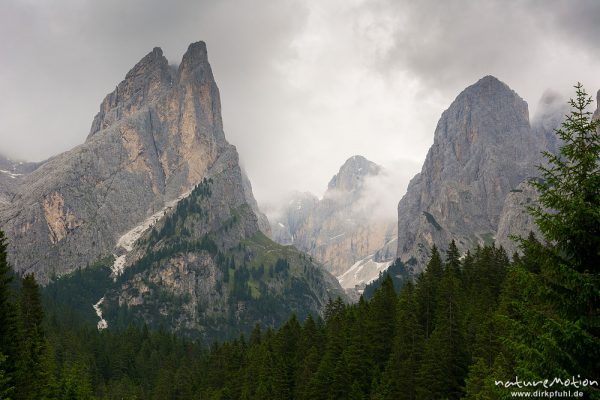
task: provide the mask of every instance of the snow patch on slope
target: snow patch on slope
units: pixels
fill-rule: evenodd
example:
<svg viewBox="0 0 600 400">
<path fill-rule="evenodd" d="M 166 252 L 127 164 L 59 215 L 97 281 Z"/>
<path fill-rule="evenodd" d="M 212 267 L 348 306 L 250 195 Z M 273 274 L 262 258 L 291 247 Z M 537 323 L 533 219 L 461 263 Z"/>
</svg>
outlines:
<svg viewBox="0 0 600 400">
<path fill-rule="evenodd" d="M 105 298 L 103 296 L 97 303 L 93 305 L 94 311 L 95 309 L 96 314 L 100 319 L 98 323 L 97 324 L 97 329 L 100 330 L 106 329 L 108 326 L 108 322 L 103 318 L 102 311 L 100 307 L 102 303 L 103 303 Z"/>
<path fill-rule="evenodd" d="M 163 208 L 150 216 L 137 226 L 136 226 L 119 238 L 117 245 L 117 251 L 120 255 L 115 254 L 115 260 L 111 268 L 114 279 L 122 273 L 126 266 L 126 258 L 128 253 L 132 251 L 135 243 L 144 233 L 150 229 L 169 211 L 179 202 L 191 194 L 191 190 L 184 193 L 174 200 L 165 204 Z"/>
<path fill-rule="evenodd" d="M 393 262 L 393 260 L 378 262 L 373 260 L 374 254 L 372 254 L 365 258 L 356 262 L 346 272 L 339 276 L 337 278 L 341 286 L 345 289 L 353 289 L 357 286 L 361 286 L 366 285 L 379 277 L 379 273 L 386 271 Z"/>
<path fill-rule="evenodd" d="M 23 174 L 14 173 L 9 171 L 0 169 L 0 173 L 2 173 L 7 174 L 10 178 L 14 179 L 19 176 L 22 176 Z"/>
</svg>

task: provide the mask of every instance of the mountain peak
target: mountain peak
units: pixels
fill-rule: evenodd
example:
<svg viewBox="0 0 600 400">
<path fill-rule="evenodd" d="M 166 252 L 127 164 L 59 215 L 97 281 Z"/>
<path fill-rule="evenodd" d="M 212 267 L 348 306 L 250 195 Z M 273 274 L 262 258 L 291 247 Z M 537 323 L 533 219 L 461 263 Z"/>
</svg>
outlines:
<svg viewBox="0 0 600 400">
<path fill-rule="evenodd" d="M 355 155 L 346 160 L 344 164 L 340 168 L 338 173 L 331 180 L 328 185 L 328 190 L 338 189 L 337 190 L 351 191 L 361 187 L 365 177 L 376 175 L 381 171 L 381 167 L 360 155 Z"/>
<path fill-rule="evenodd" d="M 164 88 L 169 86 L 172 78 L 168 63 L 160 47 L 154 47 L 152 51 L 143 57 L 126 75 L 123 81 L 118 84 L 114 91 L 108 94 L 100 105 L 100 110 L 93 120 L 88 139 L 100 131 L 110 126 L 116 121 L 139 110 L 141 106 L 157 99 L 163 94 Z"/>
<path fill-rule="evenodd" d="M 194 42 L 189 45 L 187 50 L 183 57 L 185 60 L 186 56 L 190 57 L 195 55 L 206 56 L 207 54 L 207 47 L 205 42 L 203 41 L 196 41 L 198 42 Z"/>
<path fill-rule="evenodd" d="M 209 65 L 208 61 L 207 48 L 205 42 L 201 41 L 190 43 L 187 50 L 183 56 L 179 69 L 180 79 L 183 78 L 184 79 L 190 75 L 194 71 L 200 67 Z"/>
<path fill-rule="evenodd" d="M 513 90 L 505 83 L 490 75 L 489 75 L 482 78 L 462 91 L 442 115 L 434 135 L 434 143 L 445 144 L 459 140 L 465 140 L 470 143 L 481 141 L 484 133 L 488 140 L 495 142 L 503 141 L 522 130 L 529 130 L 529 115 L 527 103 Z M 520 129 L 512 129 L 516 127 Z"/>
<path fill-rule="evenodd" d="M 517 93 L 512 90 L 507 84 L 501 81 L 497 78 L 491 75 L 487 75 L 478 80 L 477 82 L 471 85 L 464 90 L 459 97 L 464 94 L 475 94 L 481 96 L 496 96 L 504 94 L 509 94 L 520 98 Z"/>
<path fill-rule="evenodd" d="M 153 50 L 143 57 L 126 75 L 124 82 L 130 80 L 134 80 L 142 75 L 146 76 L 151 75 L 154 71 L 163 69 L 168 66 L 168 60 L 164 56 L 161 47 L 154 47 Z"/>
<path fill-rule="evenodd" d="M 432 244 L 443 250 L 454 238 L 460 251 L 491 241 L 495 235 L 506 195 L 527 177 L 535 175 L 535 164 L 539 163 L 543 144 L 530 127 L 527 103 L 503 82 L 492 76 L 486 76 L 461 92 L 439 120 L 434 135 L 434 144 L 429 150 L 421 172 L 412 179 L 398 207 L 398 243 L 397 256 L 403 260 L 416 259 L 420 270 L 426 264 Z"/>
</svg>

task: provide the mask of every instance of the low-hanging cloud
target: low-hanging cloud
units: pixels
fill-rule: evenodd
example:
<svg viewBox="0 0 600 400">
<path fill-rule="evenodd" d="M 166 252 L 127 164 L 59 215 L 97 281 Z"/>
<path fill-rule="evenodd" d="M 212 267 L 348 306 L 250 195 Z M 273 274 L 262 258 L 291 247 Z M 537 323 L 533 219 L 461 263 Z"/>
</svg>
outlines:
<svg viewBox="0 0 600 400">
<path fill-rule="evenodd" d="M 354 206 L 354 212 L 366 216 L 372 222 L 393 222 L 397 221 L 397 210 L 398 202 L 405 193 L 409 182 L 420 169 L 420 165 L 410 160 L 397 160 L 393 163 L 389 164 L 381 170 L 379 174 L 366 177 L 363 184 L 361 195 Z"/>
<path fill-rule="evenodd" d="M 171 63 L 177 63 L 190 42 L 201 40 L 207 41 L 209 57 L 220 90 L 226 136 L 238 149 L 260 205 L 283 203 L 289 190 L 320 192 L 348 154 L 363 154 L 387 167 L 394 174 L 402 174 L 402 159 L 419 166 L 433 140 L 433 134 L 438 117 L 462 89 L 488 74 L 495 75 L 517 91 L 535 109 L 542 92 L 550 86 L 566 97 L 572 94 L 571 85 L 580 80 L 593 93 L 600 87 L 599 64 L 600 2 L 594 0 L 560 1 L 526 0 L 512 3 L 502 0 L 471 1 L 465 0 L 434 1 L 390 0 L 254 0 L 241 2 L 232 0 L 130 0 L 126 1 L 60 0 L 45 3 L 33 0 L 7 0 L 0 3 L 0 91 L 0 153 L 30 160 L 41 160 L 84 141 L 101 99 L 125 76 L 126 71 L 155 46 L 161 46 Z M 373 183 L 372 191 L 385 196 L 384 184 Z"/>
</svg>

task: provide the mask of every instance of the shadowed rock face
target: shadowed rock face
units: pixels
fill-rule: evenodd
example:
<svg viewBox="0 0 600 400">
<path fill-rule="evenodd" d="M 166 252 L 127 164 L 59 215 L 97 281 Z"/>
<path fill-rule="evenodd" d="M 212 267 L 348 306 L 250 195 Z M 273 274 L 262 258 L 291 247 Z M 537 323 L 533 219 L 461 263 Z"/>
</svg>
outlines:
<svg viewBox="0 0 600 400">
<path fill-rule="evenodd" d="M 538 194 L 535 188 L 529 182 L 524 181 L 514 189 L 510 191 L 505 200 L 502 213 L 499 221 L 496 239 L 496 245 L 501 246 L 506 250 L 508 255 L 511 256 L 516 252 L 520 252 L 517 242 L 511 239 L 511 235 L 516 235 L 526 238 L 530 232 L 533 232 L 538 239 L 542 237 L 533 217 L 528 213 L 528 207 L 538 206 Z"/>
<path fill-rule="evenodd" d="M 433 145 L 428 152 L 422 171 L 412 179 L 404 196 L 398 205 L 398 239 L 397 256 L 404 261 L 414 257 L 422 269 L 434 244 L 445 250 L 450 240 L 455 239 L 460 251 L 465 251 L 479 244 L 493 243 L 507 194 L 528 177 L 537 175 L 535 165 L 540 162 L 545 140 L 539 132 L 530 128 L 527 103 L 505 84 L 491 76 L 486 76 L 462 92 L 442 115 L 435 132 Z"/>
<path fill-rule="evenodd" d="M 84 144 L 50 159 L 34 170 L 21 176 L 11 190 L 10 202 L 0 202 L 0 225 L 5 231 L 11 244 L 9 260 L 18 272 L 34 272 L 43 283 L 53 274 L 61 275 L 113 252 L 118 239 L 149 216 L 190 190 L 204 177 L 227 171 L 221 182 L 228 187 L 218 192 L 228 196 L 214 200 L 233 207 L 248 203 L 260 217 L 250 222 L 249 234 L 268 224 L 256 206 L 249 183 L 239 166 L 236 149 L 226 141 L 223 130 L 219 93 L 208 61 L 206 47 L 202 41 L 190 45 L 177 69 L 170 67 L 160 48 L 155 48 L 130 70 L 124 79 L 103 101 Z"/>
</svg>

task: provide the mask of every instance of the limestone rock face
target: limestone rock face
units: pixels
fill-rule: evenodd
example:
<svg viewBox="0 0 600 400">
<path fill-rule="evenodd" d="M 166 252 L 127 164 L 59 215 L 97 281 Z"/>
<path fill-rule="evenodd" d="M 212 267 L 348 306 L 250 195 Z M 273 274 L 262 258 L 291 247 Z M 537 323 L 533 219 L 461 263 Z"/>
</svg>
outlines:
<svg viewBox="0 0 600 400">
<path fill-rule="evenodd" d="M 506 250 L 508 255 L 511 256 L 516 252 L 520 252 L 517 243 L 509 237 L 514 235 L 526 238 L 530 231 L 534 233 L 539 240 L 542 237 L 533 217 L 528 213 L 528 208 L 537 205 L 538 193 L 526 180 L 516 188 L 510 191 L 506 197 L 503 209 L 498 226 L 496 238 L 496 245 L 501 246 Z"/>
<path fill-rule="evenodd" d="M 507 194 L 528 177 L 537 175 L 535 165 L 540 162 L 544 141 L 539 132 L 530 128 L 527 103 L 505 84 L 491 76 L 486 76 L 462 92 L 440 118 L 434 136 L 434 142 L 427 155 L 421 172 L 414 177 L 409 184 L 407 192 L 398 204 L 398 237 L 397 256 L 406 262 L 414 257 L 418 270 L 423 268 L 434 244 L 443 251 L 449 243 L 454 238 L 460 251 L 465 251 L 478 244 L 493 243 Z"/>
<path fill-rule="evenodd" d="M 509 256 L 520 251 L 516 242 L 509 237 L 512 236 L 527 237 L 531 231 L 541 240 L 541 234 L 533 218 L 528 212 L 528 208 L 538 204 L 538 192 L 525 180 L 509 192 L 505 200 L 498 226 L 496 237 L 496 245 L 504 247 Z M 560 139 L 555 132 L 561 125 L 566 115 L 569 111 L 568 105 L 565 99 L 557 93 L 548 89 L 542 96 L 538 104 L 538 110 L 532 120 L 532 128 L 534 135 L 542 140 L 542 149 L 557 155 L 562 144 Z M 535 176 L 540 176 L 537 167 L 534 171 Z M 545 163 L 545 157 L 540 162 Z"/>
<path fill-rule="evenodd" d="M 356 270 L 362 265 L 361 272 L 355 276 L 347 275 L 343 282 L 345 288 L 353 288 L 356 284 L 365 283 L 377 277 L 379 271 L 386 268 L 395 256 L 395 245 L 396 231 L 396 225 L 393 221 L 373 220 L 370 215 L 371 211 L 360 202 L 367 195 L 365 184 L 366 180 L 383 172 L 381 167 L 361 156 L 354 156 L 348 159 L 329 183 L 328 188 L 321 200 L 311 194 L 296 194 L 279 218 L 272 220 L 273 240 L 283 244 L 292 244 L 299 249 L 308 253 L 316 260 L 322 263 L 326 269 L 338 278 L 354 266 Z"/>
<path fill-rule="evenodd" d="M 159 48 L 154 49 L 129 71 L 122 82 L 103 101 L 84 144 L 52 158 L 19 179 L 13 189 L 10 203 L 0 201 L 0 226 L 6 233 L 11 244 L 9 260 L 18 272 L 34 272 L 43 283 L 53 274 L 61 275 L 113 252 L 121 236 L 164 207 L 192 189 L 200 180 L 221 167 L 235 165 L 227 182 L 229 189 L 223 188 L 223 197 L 219 199 L 225 207 L 229 203 L 248 202 L 257 211 L 249 183 L 237 165 L 237 151 L 224 138 L 219 93 L 208 61 L 205 43 L 199 42 L 190 45 L 177 69 L 171 67 Z M 253 229 L 259 229 L 255 219 Z"/>
</svg>

